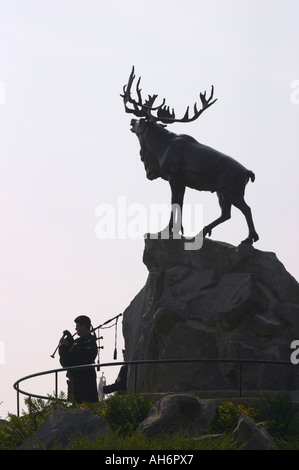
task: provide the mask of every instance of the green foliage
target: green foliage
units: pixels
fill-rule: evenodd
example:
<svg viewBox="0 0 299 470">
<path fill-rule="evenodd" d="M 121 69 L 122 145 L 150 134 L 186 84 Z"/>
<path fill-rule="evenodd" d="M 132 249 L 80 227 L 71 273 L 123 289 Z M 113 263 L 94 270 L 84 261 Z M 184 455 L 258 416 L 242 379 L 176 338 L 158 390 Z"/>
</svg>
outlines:
<svg viewBox="0 0 299 470">
<path fill-rule="evenodd" d="M 299 450 L 299 438 L 295 436 L 291 437 L 281 438 L 276 438 L 276 442 L 274 447 L 273 450 Z"/>
<path fill-rule="evenodd" d="M 261 400 L 257 401 L 254 407 L 246 406 L 243 404 L 234 404 L 229 401 L 218 406 L 217 416 L 210 429 L 215 432 L 230 432 L 236 427 L 238 420 L 241 414 L 245 414 L 255 421 L 263 422 L 265 428 L 276 440 L 277 446 L 280 448 L 287 445 L 294 448 L 299 447 L 297 436 L 299 431 L 298 420 L 298 415 L 299 407 L 292 402 L 290 393 L 286 392 L 275 392 L 262 394 Z"/>
<path fill-rule="evenodd" d="M 229 400 L 218 407 L 217 416 L 211 427 L 211 432 L 220 433 L 217 437 L 204 437 L 189 438 L 178 433 L 170 436 L 162 435 L 155 439 L 146 438 L 142 433 L 137 430 L 138 425 L 146 418 L 153 404 L 141 394 L 116 394 L 97 404 L 84 404 L 79 407 L 87 407 L 92 413 L 102 415 L 108 422 L 112 431 L 100 435 L 91 443 L 87 437 L 76 438 L 70 441 L 67 449 L 98 450 L 165 450 L 236 449 L 236 445 L 231 438 L 231 432 L 235 427 L 241 414 L 245 414 L 255 421 L 263 421 L 265 427 L 276 440 L 276 449 L 290 449 L 299 450 L 298 405 L 293 405 L 290 394 L 284 393 L 273 393 L 263 395 L 262 399 L 253 407 L 241 403 L 235 404 Z M 28 439 L 36 430 L 51 414 L 56 409 L 68 410 L 79 406 L 66 402 L 62 394 L 58 399 L 51 397 L 46 402 L 40 399 L 27 398 L 25 402 L 28 408 L 27 412 L 23 411 L 21 418 L 9 413 L 8 419 L 0 421 L 0 450 L 13 450 Z"/>
<path fill-rule="evenodd" d="M 257 411 L 252 408 L 241 403 L 235 404 L 230 401 L 228 401 L 218 406 L 216 419 L 214 421 L 211 426 L 212 431 L 217 432 L 231 432 L 237 425 L 239 417 L 243 414 L 248 415 L 251 419 L 255 420 L 257 416 Z"/>
<path fill-rule="evenodd" d="M 110 397 L 102 403 L 103 407 L 100 414 L 106 419 L 113 430 L 118 432 L 123 435 L 132 433 L 147 416 L 152 405 L 151 401 L 147 399 L 142 395 L 137 393 L 123 394 L 118 393 Z"/>
<path fill-rule="evenodd" d="M 85 437 L 71 440 L 68 445 L 67 450 L 150 450 L 164 451 L 171 450 L 178 451 L 191 450 L 236 450 L 236 444 L 232 439 L 230 434 L 225 434 L 215 438 L 214 437 L 199 439 L 190 438 L 178 433 L 170 435 L 162 435 L 157 438 L 149 439 L 144 436 L 141 432 L 136 431 L 124 436 L 117 432 L 113 432 L 100 435 L 94 442 Z"/>
<path fill-rule="evenodd" d="M 17 417 L 16 415 L 9 413 L 7 418 L 0 427 L 0 450 L 11 450 L 15 449 L 29 438 L 44 421 L 49 417 L 53 410 L 59 408 L 68 409 L 70 405 L 64 402 L 64 394 L 61 394 L 58 400 L 50 396 L 47 402 L 41 399 L 33 399 L 29 397 L 25 399 L 25 403 L 28 408 L 27 412 L 23 411 L 21 417 Z"/>
<path fill-rule="evenodd" d="M 265 393 L 262 397 L 259 407 L 259 419 L 265 421 L 265 427 L 273 437 L 284 438 L 288 438 L 289 436 L 293 436 L 298 433 L 298 424 L 296 415 L 299 409 L 297 405 L 293 404 L 290 393 L 286 392 L 280 392 L 276 393 Z"/>
<path fill-rule="evenodd" d="M 98 414 L 105 418 L 114 432 L 123 436 L 131 434 L 145 418 L 148 414 L 151 407 L 152 403 L 140 394 L 116 394 L 99 403 L 93 404 L 87 403 L 80 405 L 72 404 L 65 401 L 65 397 L 62 393 L 58 400 L 50 396 L 48 401 L 37 399 L 28 398 L 25 400 L 28 410 L 20 417 L 10 414 L 0 427 L 0 450 L 10 450 L 15 449 L 29 438 L 36 430 L 51 414 L 56 409 L 68 410 L 75 407 L 88 408 L 93 414 Z"/>
<path fill-rule="evenodd" d="M 31 424 L 27 418 L 21 419 L 12 414 L 8 414 L 8 419 L 1 423 L 0 430 L 0 450 L 13 450 L 17 448 L 31 433 Z"/>
</svg>

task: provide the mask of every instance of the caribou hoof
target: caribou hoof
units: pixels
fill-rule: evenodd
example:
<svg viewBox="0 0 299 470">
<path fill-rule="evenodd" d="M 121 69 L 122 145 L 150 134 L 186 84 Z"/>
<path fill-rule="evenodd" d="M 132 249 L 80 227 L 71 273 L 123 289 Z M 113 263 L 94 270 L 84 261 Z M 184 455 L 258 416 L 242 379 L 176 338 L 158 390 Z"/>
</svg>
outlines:
<svg viewBox="0 0 299 470">
<path fill-rule="evenodd" d="M 178 239 L 182 238 L 183 234 L 183 230 L 178 230 L 177 227 L 172 227 L 168 225 L 161 231 L 157 233 L 157 238 L 162 239 Z"/>
<path fill-rule="evenodd" d="M 257 233 L 255 232 L 251 235 L 250 233 L 249 237 L 248 237 L 242 242 L 244 243 L 251 244 L 251 245 L 255 242 L 259 240 L 259 237 Z"/>
<path fill-rule="evenodd" d="M 206 227 L 204 227 L 203 230 L 203 235 L 204 239 L 207 235 L 210 237 L 212 232 L 212 230 Z"/>
</svg>

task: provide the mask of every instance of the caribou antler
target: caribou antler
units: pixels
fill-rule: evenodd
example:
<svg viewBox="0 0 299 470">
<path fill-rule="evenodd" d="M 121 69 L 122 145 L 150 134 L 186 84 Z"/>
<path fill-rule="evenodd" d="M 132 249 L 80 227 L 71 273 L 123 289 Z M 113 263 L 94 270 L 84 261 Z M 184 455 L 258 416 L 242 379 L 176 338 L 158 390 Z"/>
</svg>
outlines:
<svg viewBox="0 0 299 470">
<path fill-rule="evenodd" d="M 146 117 L 146 118 L 158 120 L 157 118 L 149 114 L 150 111 L 156 111 L 160 108 L 165 104 L 165 98 L 162 103 L 162 104 L 156 107 L 152 107 L 154 102 L 159 95 L 153 95 L 148 97 L 148 98 L 143 105 L 142 101 L 141 90 L 139 86 L 140 85 L 141 77 L 138 80 L 136 87 L 136 92 L 138 97 L 138 101 L 137 101 L 131 97 L 131 89 L 133 82 L 135 78 L 134 71 L 134 67 L 133 65 L 131 73 L 129 77 L 128 84 L 123 87 L 124 94 L 120 96 L 122 97 L 125 105 L 126 112 L 135 114 L 138 117 Z M 133 103 L 134 109 L 128 108 L 127 103 Z"/>
<path fill-rule="evenodd" d="M 202 105 L 201 109 L 197 110 L 197 103 L 194 104 L 194 115 L 189 118 L 189 105 L 187 108 L 184 117 L 180 119 L 176 119 L 174 110 L 173 108 L 171 113 L 169 106 L 164 106 L 165 100 L 157 107 L 152 107 L 158 95 L 149 96 L 147 100 L 143 103 L 142 102 L 141 90 L 139 86 L 140 85 L 141 77 L 138 80 L 136 87 L 136 92 L 139 100 L 137 101 L 131 97 L 131 88 L 135 78 L 134 71 L 134 65 L 129 77 L 128 84 L 123 87 L 124 94 L 122 96 L 124 103 L 126 112 L 135 114 L 138 117 L 144 117 L 151 121 L 159 121 L 165 124 L 170 124 L 174 122 L 191 122 L 195 120 L 209 107 L 217 101 L 217 99 L 213 100 L 214 88 L 212 85 L 210 97 L 206 100 L 206 92 L 200 93 L 200 97 Z M 133 104 L 134 109 L 128 108 L 127 103 Z M 158 111 L 156 116 L 152 114 L 153 111 Z"/>
<path fill-rule="evenodd" d="M 184 117 L 180 119 L 176 119 L 174 110 L 173 108 L 171 114 L 168 107 L 164 107 L 158 110 L 157 115 L 159 120 L 165 124 L 169 124 L 175 122 L 191 122 L 195 120 L 209 107 L 217 101 L 217 98 L 212 102 L 214 92 L 214 88 L 212 85 L 211 90 L 210 98 L 206 99 L 206 90 L 204 93 L 200 93 L 200 97 L 202 104 L 201 109 L 197 110 L 197 103 L 194 104 L 194 115 L 191 117 L 189 117 L 189 105 L 187 108 Z"/>
<path fill-rule="evenodd" d="M 123 99 L 125 107 L 125 111 L 128 113 L 132 113 L 136 115 L 138 117 L 144 117 L 144 113 L 142 110 L 142 102 L 141 91 L 139 87 L 141 76 L 139 79 L 137 83 L 136 89 L 138 97 L 138 102 L 131 97 L 131 90 L 132 84 L 135 78 L 134 71 L 134 67 L 133 65 L 131 73 L 129 77 L 128 84 L 123 87 L 123 90 L 124 94 L 120 96 L 123 98 Z M 134 109 L 130 109 L 127 105 L 128 102 L 134 105 Z"/>
</svg>

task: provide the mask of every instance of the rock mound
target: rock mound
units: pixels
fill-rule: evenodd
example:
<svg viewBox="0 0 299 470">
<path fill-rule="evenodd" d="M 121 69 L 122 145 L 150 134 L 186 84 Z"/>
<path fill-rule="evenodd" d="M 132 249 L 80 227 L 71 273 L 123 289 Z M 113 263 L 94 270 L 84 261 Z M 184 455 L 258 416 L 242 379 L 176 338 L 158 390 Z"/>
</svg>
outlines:
<svg viewBox="0 0 299 470">
<path fill-rule="evenodd" d="M 289 361 L 287 365 L 261 364 L 250 363 L 243 366 L 242 379 L 242 388 L 255 390 L 264 389 L 273 390 L 299 388 L 296 368 L 290 362 L 290 346 L 292 341 L 299 338 L 299 284 L 286 270 L 274 253 L 260 251 L 245 243 L 236 247 L 225 243 L 204 239 L 202 248 L 194 251 L 186 250 L 184 239 L 146 239 L 143 260 L 149 271 L 147 282 L 123 314 L 123 331 L 129 360 L 170 359 L 273 360 Z M 131 369 L 128 379 L 128 388 L 134 390 L 136 380 L 137 390 L 143 392 L 181 392 L 195 390 L 234 389 L 238 388 L 239 367 L 237 363 L 182 363 L 138 366 L 137 378 Z"/>
</svg>

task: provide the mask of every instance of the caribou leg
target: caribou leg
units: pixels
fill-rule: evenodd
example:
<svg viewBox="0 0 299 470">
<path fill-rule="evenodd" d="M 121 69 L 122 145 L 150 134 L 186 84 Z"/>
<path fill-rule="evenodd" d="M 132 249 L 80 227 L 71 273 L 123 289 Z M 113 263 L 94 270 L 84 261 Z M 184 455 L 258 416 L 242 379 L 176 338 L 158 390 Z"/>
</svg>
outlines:
<svg viewBox="0 0 299 470">
<path fill-rule="evenodd" d="M 204 238 L 207 235 L 211 236 L 211 233 L 213 228 L 231 218 L 231 202 L 225 198 L 225 196 L 221 193 L 217 192 L 218 200 L 219 200 L 219 204 L 221 208 L 221 216 L 217 219 L 208 225 L 203 228 L 203 234 Z"/>
<path fill-rule="evenodd" d="M 246 203 L 242 194 L 235 196 L 225 194 L 221 193 L 217 193 L 222 212 L 221 216 L 213 222 L 205 227 L 204 226 L 203 232 L 203 236 L 210 235 L 213 228 L 218 225 L 229 219 L 231 215 L 231 205 L 233 205 L 241 211 L 245 217 L 248 226 L 249 232 L 248 237 L 243 241 L 251 244 L 259 239 L 259 237 L 255 229 L 251 213 L 251 209 Z"/>
<path fill-rule="evenodd" d="M 180 231 L 183 235 L 182 216 L 183 203 L 185 191 L 185 186 L 175 180 L 169 181 L 171 189 L 171 213 L 168 228 L 170 233 L 172 232 L 178 234 Z"/>
<path fill-rule="evenodd" d="M 250 207 L 247 205 L 243 197 L 239 198 L 234 199 L 236 200 L 232 200 L 232 204 L 236 207 L 242 212 L 245 217 L 248 227 L 249 231 L 248 238 L 244 240 L 244 242 L 251 243 L 258 241 L 259 237 L 255 229 L 253 221 Z"/>
</svg>

